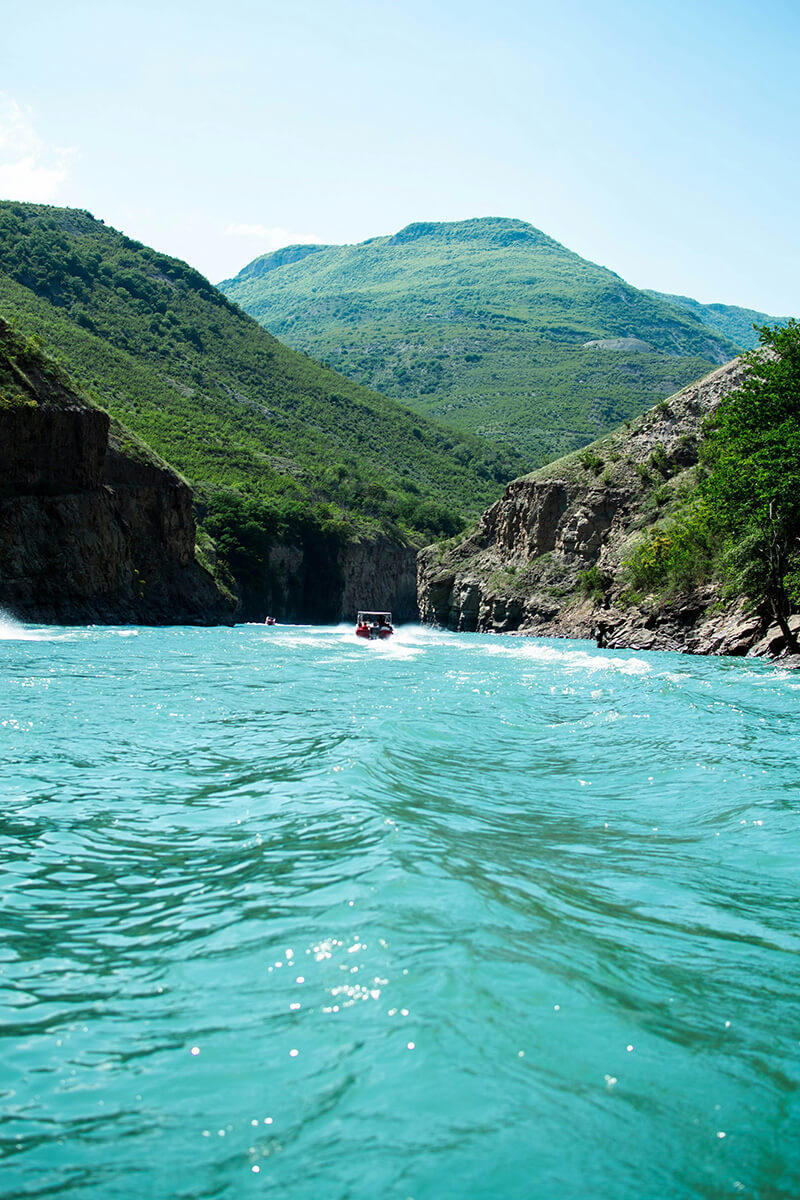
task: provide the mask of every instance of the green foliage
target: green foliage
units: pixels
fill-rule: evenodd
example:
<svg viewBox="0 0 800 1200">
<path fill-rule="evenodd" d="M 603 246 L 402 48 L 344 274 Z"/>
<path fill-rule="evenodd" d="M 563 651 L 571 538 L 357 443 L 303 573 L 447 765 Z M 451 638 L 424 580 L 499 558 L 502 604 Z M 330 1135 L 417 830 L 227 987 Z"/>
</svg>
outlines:
<svg viewBox="0 0 800 1200">
<path fill-rule="evenodd" d="M 666 478 L 672 473 L 672 466 L 663 445 L 659 443 L 655 446 L 650 455 L 648 462 L 649 467 L 654 471 Z"/>
<path fill-rule="evenodd" d="M 352 246 L 303 247 L 262 256 L 220 287 L 282 341 L 317 356 L 355 380 L 399 398 L 417 410 L 453 426 L 500 440 L 524 460 L 518 471 L 578 448 L 701 376 L 737 352 L 725 336 L 709 330 L 696 316 L 630 286 L 612 272 L 586 261 L 523 221 L 487 219 L 445 224 L 416 224 L 395 235 Z M 653 349 L 610 348 L 601 342 L 635 335 Z"/>
<path fill-rule="evenodd" d="M 796 553 L 791 556 L 784 578 L 784 584 L 787 596 L 793 609 L 800 609 L 800 556 Z"/>
<path fill-rule="evenodd" d="M 599 604 L 604 602 L 613 584 L 613 576 L 595 565 L 579 573 L 578 581 L 581 594 Z"/>
<path fill-rule="evenodd" d="M 505 481 L 518 471 L 519 460 L 476 436 L 450 431 L 283 346 L 188 265 L 134 242 L 82 211 L 0 202 L 0 313 L 12 319 L 21 335 L 40 335 L 87 394 L 185 475 L 195 488 L 200 519 L 211 524 L 222 542 L 221 561 L 236 565 L 237 577 L 255 580 L 269 540 L 282 528 L 306 539 L 335 531 L 380 531 L 418 544 L 455 533 L 497 497 Z M 0 395 L 14 397 L 13 388 L 0 379 Z"/>
<path fill-rule="evenodd" d="M 705 468 L 698 487 L 713 515 L 724 549 L 722 565 L 727 575 L 743 587 L 754 602 L 768 604 L 779 621 L 785 620 L 797 595 L 796 581 L 800 563 L 800 323 L 792 319 L 783 327 L 764 327 L 759 334 L 764 350 L 747 356 L 751 368 L 742 386 L 723 400 L 709 425 L 701 459 Z"/>
<path fill-rule="evenodd" d="M 21 405 L 35 407 L 74 403 L 74 386 L 67 376 L 60 364 L 44 353 L 40 337 L 25 337 L 0 316 L 0 408 L 12 408 Z M 79 398 L 88 404 L 85 397 Z"/>
<path fill-rule="evenodd" d="M 701 457 L 707 471 L 702 487 L 705 497 L 714 508 L 721 525 L 736 532 L 752 522 L 767 528 L 780 521 L 791 534 L 800 523 L 800 323 L 792 319 L 786 327 L 761 330 L 762 345 L 774 353 L 747 355 L 751 370 L 740 388 L 723 400 L 707 429 L 707 440 Z"/>
<path fill-rule="evenodd" d="M 578 455 L 578 460 L 584 469 L 592 472 L 598 476 L 604 467 L 604 459 L 591 450 L 587 448 Z"/>
<path fill-rule="evenodd" d="M 766 327 L 759 331 L 763 350 L 746 355 L 750 370 L 741 386 L 724 398 L 706 428 L 706 437 L 700 448 L 702 469 L 696 487 L 673 517 L 652 528 L 624 564 L 629 586 L 641 593 L 666 592 L 691 587 L 714 574 L 724 582 L 730 594 L 746 595 L 754 604 L 768 607 L 787 633 L 786 618 L 800 600 L 800 324 L 791 318 L 784 327 Z M 658 506 L 663 486 L 651 497 Z"/>
<path fill-rule="evenodd" d="M 651 493 L 650 500 L 652 504 L 656 509 L 660 509 L 669 503 L 672 496 L 670 487 L 666 483 L 658 487 Z"/>
<path fill-rule="evenodd" d="M 670 593 L 693 587 L 710 575 L 714 566 L 716 546 L 710 511 L 702 501 L 693 499 L 679 514 L 667 522 L 651 528 L 622 566 L 628 584 L 638 593 Z"/>
</svg>

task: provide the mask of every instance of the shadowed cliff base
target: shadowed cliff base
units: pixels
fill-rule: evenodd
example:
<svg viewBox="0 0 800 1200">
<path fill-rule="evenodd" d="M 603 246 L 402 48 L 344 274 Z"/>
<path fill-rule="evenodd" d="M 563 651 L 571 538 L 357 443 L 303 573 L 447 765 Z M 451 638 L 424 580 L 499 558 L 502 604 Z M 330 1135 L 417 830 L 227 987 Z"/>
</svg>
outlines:
<svg viewBox="0 0 800 1200">
<path fill-rule="evenodd" d="M 354 621 L 359 608 L 391 610 L 397 622 L 418 621 L 416 581 L 417 549 L 376 533 L 373 537 L 347 537 L 334 530 L 325 532 L 310 523 L 288 531 L 284 536 L 269 539 L 268 545 L 247 563 L 233 560 L 232 566 L 245 582 L 241 589 L 237 620 L 262 622 L 269 613 L 280 622 L 307 624 L 336 624 L 343 621 Z"/>
</svg>

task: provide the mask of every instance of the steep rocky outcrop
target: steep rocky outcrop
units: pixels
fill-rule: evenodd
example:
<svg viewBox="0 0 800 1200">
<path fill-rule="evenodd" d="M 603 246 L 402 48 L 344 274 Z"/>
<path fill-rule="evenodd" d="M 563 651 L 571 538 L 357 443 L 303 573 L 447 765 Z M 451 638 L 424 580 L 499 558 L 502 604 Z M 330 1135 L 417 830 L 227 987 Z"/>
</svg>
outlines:
<svg viewBox="0 0 800 1200">
<path fill-rule="evenodd" d="M 179 476 L 110 418 L 79 395 L 57 367 L 0 321 L 0 607 L 20 619 L 60 623 L 210 623 L 231 622 L 236 603 L 196 560 L 191 489 Z"/>
<path fill-rule="evenodd" d="M 673 505 L 693 478 L 703 421 L 742 380 L 746 367 L 738 358 L 656 407 L 631 424 L 585 449 L 511 483 L 502 498 L 483 514 L 476 528 L 463 540 L 427 547 L 418 559 L 418 595 L 421 620 L 457 630 L 528 633 L 542 636 L 599 637 L 605 646 L 732 654 L 781 652 L 780 633 L 758 614 L 748 613 L 740 603 L 723 603 L 712 586 L 680 596 L 632 603 L 621 566 L 645 530 Z"/>
</svg>

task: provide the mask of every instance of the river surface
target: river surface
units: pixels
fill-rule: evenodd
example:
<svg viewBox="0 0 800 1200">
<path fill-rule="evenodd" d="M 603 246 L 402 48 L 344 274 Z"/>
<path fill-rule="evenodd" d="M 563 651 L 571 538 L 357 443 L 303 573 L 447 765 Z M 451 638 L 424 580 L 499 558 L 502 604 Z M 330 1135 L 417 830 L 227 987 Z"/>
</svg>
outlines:
<svg viewBox="0 0 800 1200">
<path fill-rule="evenodd" d="M 774 1200 L 800 1196 L 800 834 L 799 677 L 763 662 L 596 650 L 589 643 L 443 634 L 410 626 L 388 644 L 359 644 L 349 628 L 49 629 L 0 623 L 0 1000 L 0 1195 L 127 1200 L 276 1197 L 282 1200 L 669 1200 L 737 1196 Z"/>
</svg>

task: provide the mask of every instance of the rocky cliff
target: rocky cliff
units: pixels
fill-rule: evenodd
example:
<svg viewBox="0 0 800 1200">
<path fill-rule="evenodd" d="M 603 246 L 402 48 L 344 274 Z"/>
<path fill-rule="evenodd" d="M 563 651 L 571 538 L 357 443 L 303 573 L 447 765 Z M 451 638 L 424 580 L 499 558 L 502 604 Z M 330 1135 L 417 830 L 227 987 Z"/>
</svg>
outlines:
<svg viewBox="0 0 800 1200">
<path fill-rule="evenodd" d="M 541 636 L 597 637 L 607 646 L 714 653 L 779 652 L 781 640 L 760 615 L 747 613 L 739 603 L 722 603 L 713 586 L 679 596 L 631 601 L 622 565 L 643 532 L 673 506 L 692 482 L 703 421 L 742 380 L 746 367 L 736 359 L 597 443 L 510 484 L 502 498 L 486 511 L 469 537 L 426 548 L 418 559 L 418 601 L 422 620 L 456 630 L 530 633 Z"/>
<path fill-rule="evenodd" d="M 380 535 L 343 540 L 332 535 L 326 538 L 316 535 L 276 540 L 268 551 L 258 586 L 244 589 L 242 600 L 242 619 L 260 621 L 269 613 L 282 622 L 317 623 L 335 623 L 355 620 L 358 609 L 390 609 L 396 622 L 418 620 L 415 549 Z"/>
<path fill-rule="evenodd" d="M 61 623 L 214 623 L 231 621 L 236 603 L 196 560 L 191 490 L 185 481 L 110 418 L 79 395 L 57 366 L 0 320 L 0 607 L 20 619 Z"/>
</svg>

